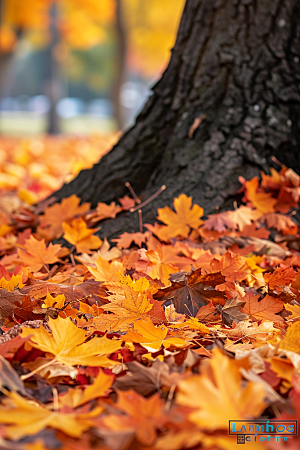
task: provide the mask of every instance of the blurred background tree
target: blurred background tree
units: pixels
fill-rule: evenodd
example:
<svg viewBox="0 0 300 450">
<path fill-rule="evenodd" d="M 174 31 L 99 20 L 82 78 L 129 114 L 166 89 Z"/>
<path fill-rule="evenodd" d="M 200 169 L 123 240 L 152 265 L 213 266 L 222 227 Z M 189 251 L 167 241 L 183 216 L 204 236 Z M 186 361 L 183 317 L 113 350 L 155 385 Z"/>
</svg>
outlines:
<svg viewBox="0 0 300 450">
<path fill-rule="evenodd" d="M 13 118 L 16 109 L 23 109 L 29 112 L 42 112 L 48 119 L 47 130 L 52 133 L 71 130 L 68 125 L 72 119 L 75 130 L 79 130 L 76 119 L 88 111 L 97 125 L 97 118 L 102 117 L 104 125 L 109 131 L 113 128 L 123 129 L 132 123 L 135 115 L 143 105 L 149 93 L 149 86 L 160 76 L 168 61 L 170 50 L 174 43 L 177 29 L 184 4 L 184 0 L 132 0 L 26 0 L 0 0 L 1 15 L 0 34 L 0 83 L 2 119 Z"/>
</svg>

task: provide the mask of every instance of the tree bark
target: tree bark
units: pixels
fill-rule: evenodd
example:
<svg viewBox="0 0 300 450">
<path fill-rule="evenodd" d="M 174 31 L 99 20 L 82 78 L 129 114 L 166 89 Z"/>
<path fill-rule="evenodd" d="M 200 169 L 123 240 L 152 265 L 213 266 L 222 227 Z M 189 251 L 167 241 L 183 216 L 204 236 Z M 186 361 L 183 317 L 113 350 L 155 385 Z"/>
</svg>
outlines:
<svg viewBox="0 0 300 450">
<path fill-rule="evenodd" d="M 125 125 L 124 110 L 121 103 L 121 89 L 123 84 L 125 80 L 126 60 L 127 50 L 127 39 L 126 32 L 123 19 L 124 13 L 123 14 L 124 5 L 122 0 L 116 0 L 116 23 L 115 25 L 116 43 L 115 66 L 116 70 L 115 75 L 115 79 L 113 83 L 112 93 L 112 97 L 114 106 L 114 114 L 118 128 L 119 130 L 123 130 Z"/>
<path fill-rule="evenodd" d="M 153 89 L 153 94 L 137 119 L 135 126 L 125 133 L 109 154 L 91 169 L 83 171 L 70 183 L 65 185 L 54 195 L 60 199 L 75 193 L 84 201 L 90 201 L 94 207 L 99 201 L 110 202 L 128 193 L 124 182 L 129 181 L 142 199 L 146 199 L 163 184 L 168 187 L 157 199 L 144 208 L 144 219 L 153 221 L 157 208 L 173 202 L 173 197 L 183 193 L 193 196 L 193 201 L 204 207 L 206 213 L 211 213 L 217 206 L 231 208 L 232 197 L 239 187 L 238 176 L 242 175 L 247 178 L 258 175 L 260 170 L 268 171 L 272 155 L 297 171 L 300 167 L 300 0 L 187 0 L 170 62 L 162 77 Z M 124 231 L 138 230 L 138 219 L 133 220 L 131 213 L 123 213 L 117 220 L 104 222 L 101 232 L 109 237 Z M 197 118 L 200 123 L 193 133 L 191 129 Z"/>
</svg>

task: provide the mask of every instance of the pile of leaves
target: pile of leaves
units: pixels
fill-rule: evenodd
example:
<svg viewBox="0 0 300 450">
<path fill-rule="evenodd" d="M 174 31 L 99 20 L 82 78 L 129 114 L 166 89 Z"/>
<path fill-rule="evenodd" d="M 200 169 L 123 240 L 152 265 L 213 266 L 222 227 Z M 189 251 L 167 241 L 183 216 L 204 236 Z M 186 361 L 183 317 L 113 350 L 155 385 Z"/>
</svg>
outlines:
<svg viewBox="0 0 300 450">
<path fill-rule="evenodd" d="M 0 204 L 1 210 L 8 196 L 12 208 L 21 207 L 23 201 L 32 205 L 50 195 L 54 191 L 60 188 L 63 182 L 72 180 L 82 169 L 91 168 L 104 154 L 108 152 L 117 138 L 117 133 L 103 135 L 97 135 L 89 137 L 75 137 L 68 136 L 58 137 L 48 136 L 36 138 L 18 138 L 0 137 L 0 189 L 1 195 Z M 15 201 L 12 206 L 12 195 Z"/>
<path fill-rule="evenodd" d="M 64 450 L 95 449 L 125 450 L 228 449 L 236 448 L 236 437 L 228 435 L 228 420 L 255 419 L 300 419 L 300 265 L 299 228 L 293 217 L 300 195 L 300 178 L 294 171 L 283 166 L 280 171 L 246 181 L 241 178 L 243 201 L 232 210 L 205 216 L 203 209 L 184 194 L 174 199 L 174 210 L 168 207 L 158 209 L 157 223 L 147 224 L 137 233 L 124 233 L 114 240 L 115 247 L 100 234 L 98 224 L 108 218 L 113 219 L 129 210 L 136 210 L 138 199 L 127 196 L 109 205 L 100 202 L 94 210 L 74 195 L 43 208 L 23 205 L 18 211 L 2 206 L 0 221 L 0 312 L 3 334 L 0 338 L 0 444 L 1 448 L 39 450 L 60 448 Z M 300 440 L 296 437 L 285 442 L 248 442 L 248 449 L 299 449 Z M 67 248 L 51 241 L 62 237 L 70 244 Z"/>
</svg>

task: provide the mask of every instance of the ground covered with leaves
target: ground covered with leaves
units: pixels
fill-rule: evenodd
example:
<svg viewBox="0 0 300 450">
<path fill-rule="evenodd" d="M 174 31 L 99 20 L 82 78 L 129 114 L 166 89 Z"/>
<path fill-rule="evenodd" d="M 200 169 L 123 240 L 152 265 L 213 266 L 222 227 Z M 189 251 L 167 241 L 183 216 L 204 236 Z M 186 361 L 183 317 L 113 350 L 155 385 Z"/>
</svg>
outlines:
<svg viewBox="0 0 300 450">
<path fill-rule="evenodd" d="M 6 162 L 6 149 L 11 147 L 3 141 L 1 183 L 0 220 L 0 314 L 3 334 L 0 338 L 0 446 L 5 449 L 122 450 L 236 449 L 236 437 L 228 435 L 228 420 L 255 419 L 300 419 L 300 232 L 292 216 L 300 199 L 300 178 L 293 170 L 286 167 L 247 181 L 241 178 L 241 204 L 233 204 L 233 210 L 205 216 L 205 211 L 184 193 L 174 200 L 174 209 L 167 206 L 158 210 L 156 224 L 143 224 L 136 211 L 142 206 L 129 185 L 129 195 L 109 205 L 100 202 L 95 210 L 74 195 L 56 203 L 47 202 L 36 207 L 29 205 L 42 188 L 20 176 L 28 171 L 28 157 L 33 158 L 30 145 L 15 141 L 13 145 L 23 145 L 22 159 Z M 110 244 L 98 231 L 103 219 L 116 218 L 126 210 L 133 210 L 132 219 L 141 229 L 136 233 L 124 233 Z M 247 442 L 247 449 L 299 449 L 300 440 L 296 437 L 285 442 Z M 45 161 L 38 172 L 41 187 L 44 173 L 61 182 Z M 51 242 L 62 237 L 69 243 L 68 247 Z M 13 165 L 20 177 L 12 183 Z"/>
</svg>

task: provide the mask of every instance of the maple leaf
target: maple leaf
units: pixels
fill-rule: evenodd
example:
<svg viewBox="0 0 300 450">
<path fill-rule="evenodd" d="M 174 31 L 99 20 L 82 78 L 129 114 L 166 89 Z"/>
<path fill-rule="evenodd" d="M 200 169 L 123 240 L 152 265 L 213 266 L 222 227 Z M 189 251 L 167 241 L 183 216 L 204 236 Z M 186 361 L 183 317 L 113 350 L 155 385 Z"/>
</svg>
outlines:
<svg viewBox="0 0 300 450">
<path fill-rule="evenodd" d="M 12 440 L 18 440 L 23 437 L 37 434 L 47 426 L 63 431 L 66 434 L 73 437 L 78 437 L 86 430 L 94 425 L 92 418 L 102 412 L 104 408 L 98 407 L 89 413 L 81 414 L 72 413 L 66 414 L 49 410 L 42 404 L 36 401 L 25 399 L 15 392 L 4 391 L 7 398 L 3 402 L 3 406 L 0 406 L 0 420 L 2 424 L 8 424 L 9 426 L 5 428 L 5 435 Z"/>
<path fill-rule="evenodd" d="M 274 213 L 269 213 L 264 215 L 261 219 L 261 220 L 266 222 L 268 227 L 270 228 L 274 228 L 279 231 L 282 231 L 285 235 L 286 233 L 291 234 L 292 234 L 297 231 L 297 227 L 296 223 L 292 221 L 291 217 L 282 214 Z"/>
<path fill-rule="evenodd" d="M 24 285 L 22 282 L 22 275 L 14 275 L 9 279 L 11 280 L 6 280 L 3 276 L 0 280 L 0 288 L 2 288 L 6 289 L 10 292 L 14 291 L 15 287 L 17 287 L 18 286 L 20 290 Z"/>
<path fill-rule="evenodd" d="M 203 322 L 204 321 L 208 322 L 213 321 L 215 320 L 217 315 L 218 315 L 218 311 L 216 311 L 216 309 L 210 300 L 210 302 L 206 305 L 201 307 L 198 312 L 196 316 L 196 318 Z"/>
<path fill-rule="evenodd" d="M 158 209 L 158 214 L 157 219 L 166 224 L 167 226 L 160 229 L 155 234 L 162 240 L 168 240 L 169 238 L 178 236 L 187 237 L 190 231 L 190 228 L 197 229 L 203 222 L 199 219 L 203 216 L 204 210 L 196 204 L 192 206 L 192 197 L 188 197 L 182 193 L 179 197 L 174 199 L 174 207 L 176 212 L 173 211 L 168 207 Z"/>
<path fill-rule="evenodd" d="M 122 255 L 122 251 L 115 247 L 110 248 L 110 245 L 106 238 L 105 238 L 102 243 L 101 248 L 97 252 L 93 252 L 91 255 L 86 253 L 79 255 L 75 255 L 75 259 L 85 265 L 94 266 L 98 256 L 100 255 L 101 257 L 107 261 L 112 261 L 112 260 L 120 258 Z"/>
<path fill-rule="evenodd" d="M 190 265 L 185 258 L 179 257 L 177 255 L 177 250 L 173 246 L 167 245 L 161 245 L 158 243 L 155 247 L 155 249 L 151 249 L 151 245 L 149 251 L 140 250 L 139 252 L 142 256 L 139 260 L 148 262 L 145 271 L 152 279 L 156 279 L 161 280 L 164 285 L 169 285 L 170 283 L 169 278 L 170 274 L 177 272 L 180 269 L 186 270 L 186 269 L 190 270 Z"/>
<path fill-rule="evenodd" d="M 63 319 L 59 317 L 55 320 L 49 318 L 49 325 L 53 334 L 48 333 L 42 326 L 40 329 L 22 328 L 22 337 L 33 335 L 30 342 L 32 346 L 39 349 L 44 352 L 53 354 L 56 361 L 60 362 L 68 366 L 80 365 L 84 365 L 106 367 L 111 367 L 117 363 L 108 359 L 106 355 L 110 354 L 121 348 L 120 341 L 110 340 L 105 337 L 97 339 L 93 339 L 85 343 L 85 331 L 78 328 L 68 319 Z"/>
<path fill-rule="evenodd" d="M 156 352 L 163 346 L 166 348 L 173 346 L 181 348 L 188 346 L 188 343 L 181 338 L 167 337 L 168 331 L 168 327 L 163 325 L 157 326 L 153 325 L 152 321 L 148 318 L 149 319 L 145 318 L 134 323 L 134 328 L 141 336 L 138 342 L 143 346 L 150 352 Z"/>
<path fill-rule="evenodd" d="M 299 318 L 300 316 L 300 306 L 296 305 L 292 305 L 287 303 L 285 305 L 284 303 L 284 308 L 288 311 L 292 313 L 292 314 L 288 316 L 288 319 L 292 319 Z"/>
<path fill-rule="evenodd" d="M 251 225 L 251 223 L 261 217 L 261 212 L 257 211 L 259 210 L 254 210 L 246 206 L 242 205 L 241 206 L 233 211 L 228 211 L 228 215 L 231 221 L 234 222 L 241 232 L 247 225 Z"/>
<path fill-rule="evenodd" d="M 94 233 L 100 229 L 88 229 L 86 223 L 82 218 L 78 218 L 73 220 L 72 221 L 70 226 L 66 221 L 62 225 L 64 232 L 64 237 L 67 241 L 76 246 L 76 251 L 79 253 L 88 253 L 91 249 L 95 249 L 100 247 L 102 242 L 98 236 L 93 236 Z"/>
<path fill-rule="evenodd" d="M 137 438 L 141 443 L 147 446 L 153 444 L 156 437 L 156 428 L 161 427 L 164 414 L 164 403 L 160 398 L 158 393 L 147 399 L 132 390 L 128 390 L 124 392 L 117 390 L 118 398 L 116 405 L 118 409 L 123 411 L 127 415 L 113 414 L 107 415 L 103 420 L 105 426 L 114 431 L 127 430 L 135 430 Z"/>
<path fill-rule="evenodd" d="M 25 241 L 25 250 L 18 249 L 18 254 L 20 258 L 25 264 L 29 266 L 32 271 L 35 272 L 39 271 L 45 264 L 52 264 L 58 261 L 57 253 L 61 250 L 61 244 L 56 244 L 54 245 L 50 243 L 48 247 L 46 247 L 44 239 L 40 241 L 36 239 L 31 235 L 30 238 Z"/>
<path fill-rule="evenodd" d="M 102 307 L 106 311 L 111 312 L 115 314 L 101 314 L 100 316 L 93 319 L 93 324 L 95 328 L 104 331 L 108 330 L 121 331 L 126 331 L 136 321 L 146 316 L 147 314 L 153 307 L 148 294 L 154 291 L 151 287 L 149 281 L 144 278 L 141 278 L 136 281 L 131 280 L 130 277 L 125 277 L 118 283 L 106 283 L 106 286 L 111 294 L 108 298 L 109 302 L 108 304 Z"/>
<path fill-rule="evenodd" d="M 245 302 L 240 300 L 236 298 L 231 298 L 233 299 L 228 299 L 222 309 L 222 315 L 224 323 L 231 327 L 232 327 L 233 322 L 234 320 L 236 324 L 237 323 L 246 319 L 248 315 L 243 313 L 239 310 L 245 306 Z"/>
<path fill-rule="evenodd" d="M 260 297 L 259 295 L 255 295 L 252 291 L 248 291 L 242 301 L 245 301 L 245 305 L 241 311 L 249 315 L 259 321 L 262 320 L 267 320 L 275 322 L 281 322 L 285 320 L 282 317 L 275 314 L 282 311 L 284 303 L 277 298 L 266 295 L 263 299 L 259 301 Z"/>
<path fill-rule="evenodd" d="M 300 322 L 298 321 L 294 323 L 289 325 L 287 329 L 286 335 L 284 337 L 281 341 L 279 347 L 284 350 L 291 351 L 296 353 L 300 353 Z"/>
<path fill-rule="evenodd" d="M 202 274 L 201 268 L 188 273 L 184 272 L 180 272 L 172 275 L 170 278 L 171 286 L 160 290 L 155 294 L 155 299 L 162 300 L 172 299 L 177 312 L 195 316 L 197 313 L 200 307 L 205 305 L 213 298 L 224 298 L 224 295 L 220 291 L 205 289 L 205 286 L 211 286 L 213 287 L 224 282 L 225 278 L 220 273 L 208 274 Z"/>
<path fill-rule="evenodd" d="M 218 214 L 208 215 L 208 219 L 204 223 L 203 227 L 209 230 L 215 230 L 219 232 L 222 232 L 227 230 L 228 229 L 235 229 L 235 223 L 231 218 L 228 211 L 224 212 Z"/>
<path fill-rule="evenodd" d="M 100 305 L 105 302 L 104 298 L 106 293 L 101 286 L 100 282 L 93 280 L 87 280 L 82 283 L 81 280 L 76 277 L 72 277 L 68 281 L 64 278 L 61 279 L 67 284 L 53 282 L 53 279 L 47 281 L 39 282 L 37 281 L 35 284 L 26 286 L 21 290 L 21 294 L 27 294 L 37 299 L 42 299 L 47 296 L 48 291 L 50 295 L 64 294 L 66 301 L 73 303 L 84 297 L 90 296 L 91 300 Z"/>
<path fill-rule="evenodd" d="M 129 248 L 133 241 L 138 247 L 142 247 L 142 243 L 146 242 L 149 232 L 141 233 L 142 232 L 130 233 L 124 232 L 126 233 L 121 234 L 118 238 L 114 239 L 112 239 L 112 242 L 117 242 L 117 247 L 120 249 L 125 249 Z"/>
<path fill-rule="evenodd" d="M 69 389 L 67 393 L 59 397 L 59 402 L 63 405 L 67 406 L 73 409 L 86 403 L 94 399 L 105 396 L 107 392 L 111 386 L 114 380 L 113 376 L 105 374 L 101 369 L 98 375 L 95 380 L 93 384 L 88 386 L 84 390 L 80 387 L 75 387 L 75 389 Z"/>
<path fill-rule="evenodd" d="M 99 202 L 95 210 L 95 211 L 90 213 L 85 216 L 85 220 L 90 224 L 94 224 L 102 220 L 109 218 L 115 218 L 117 214 L 123 210 L 122 206 L 116 205 L 113 201 L 110 205 L 103 203 Z"/>
<path fill-rule="evenodd" d="M 66 317 L 70 317 L 77 318 L 78 310 L 70 306 L 70 304 L 65 304 L 65 295 L 63 294 L 59 295 L 55 297 L 51 296 L 47 288 L 47 295 L 41 308 L 35 309 L 32 311 L 39 314 L 44 313 L 48 317 L 52 317 L 50 318 L 55 319 L 59 316 L 63 318 Z"/>
<path fill-rule="evenodd" d="M 274 272 L 272 273 L 267 273 L 265 274 L 264 279 L 267 284 L 269 289 L 273 291 L 277 287 L 287 286 L 291 284 L 297 274 L 293 269 L 292 267 L 288 267 L 284 268 L 280 267 L 281 268 L 276 268 Z"/>
<path fill-rule="evenodd" d="M 265 214 L 270 212 L 274 212 L 274 208 L 277 202 L 277 199 L 273 198 L 270 193 L 260 192 L 258 188 L 259 186 L 259 182 L 258 177 L 253 177 L 251 180 L 243 182 L 246 190 L 246 196 L 247 200 L 251 202 L 254 207 L 258 209 L 261 213 Z"/>
<path fill-rule="evenodd" d="M 204 334 L 210 333 L 210 329 L 199 321 L 198 318 L 192 317 L 191 318 L 182 322 L 178 322 L 174 324 L 169 325 L 170 328 L 188 328 L 194 330 L 196 330 Z"/>
<path fill-rule="evenodd" d="M 220 260 L 214 258 L 211 262 L 210 267 L 212 272 L 219 272 L 225 277 L 226 281 L 242 281 L 247 275 L 248 270 L 245 269 L 247 259 L 241 256 L 233 254 L 231 251 L 227 251 Z"/>
<path fill-rule="evenodd" d="M 86 266 L 89 271 L 94 277 L 96 281 L 117 281 L 119 278 L 118 273 L 124 273 L 125 269 L 122 263 L 116 260 L 112 261 L 111 263 L 105 260 L 99 253 L 95 263 L 96 268 L 90 266 Z"/>
<path fill-rule="evenodd" d="M 50 206 L 45 209 L 45 213 L 40 218 L 40 224 L 41 228 L 45 228 L 50 239 L 56 238 L 60 237 L 63 233 L 63 229 L 62 224 L 68 220 L 77 216 L 82 215 L 87 212 L 90 208 L 90 203 L 84 203 L 79 206 L 81 200 L 76 195 L 72 195 L 72 196 L 62 199 L 61 203 L 55 203 L 54 205 Z"/>
<path fill-rule="evenodd" d="M 205 371 L 203 367 L 200 375 L 191 376 L 179 382 L 178 387 L 179 391 L 176 398 L 176 402 L 183 405 L 195 408 L 195 410 L 189 414 L 189 419 L 197 425 L 208 430 L 228 429 L 228 422 L 232 416 L 239 420 L 244 418 L 259 417 L 264 410 L 266 406 L 264 399 L 266 394 L 261 383 L 248 382 L 245 388 L 242 384 L 242 378 L 237 364 L 222 353 L 219 349 L 213 350 L 213 358 L 209 360 Z"/>
<path fill-rule="evenodd" d="M 134 199 L 129 197 L 128 195 L 127 195 L 122 198 L 120 198 L 118 199 L 121 205 L 123 210 L 129 210 L 134 207 L 136 203 Z"/>
</svg>

